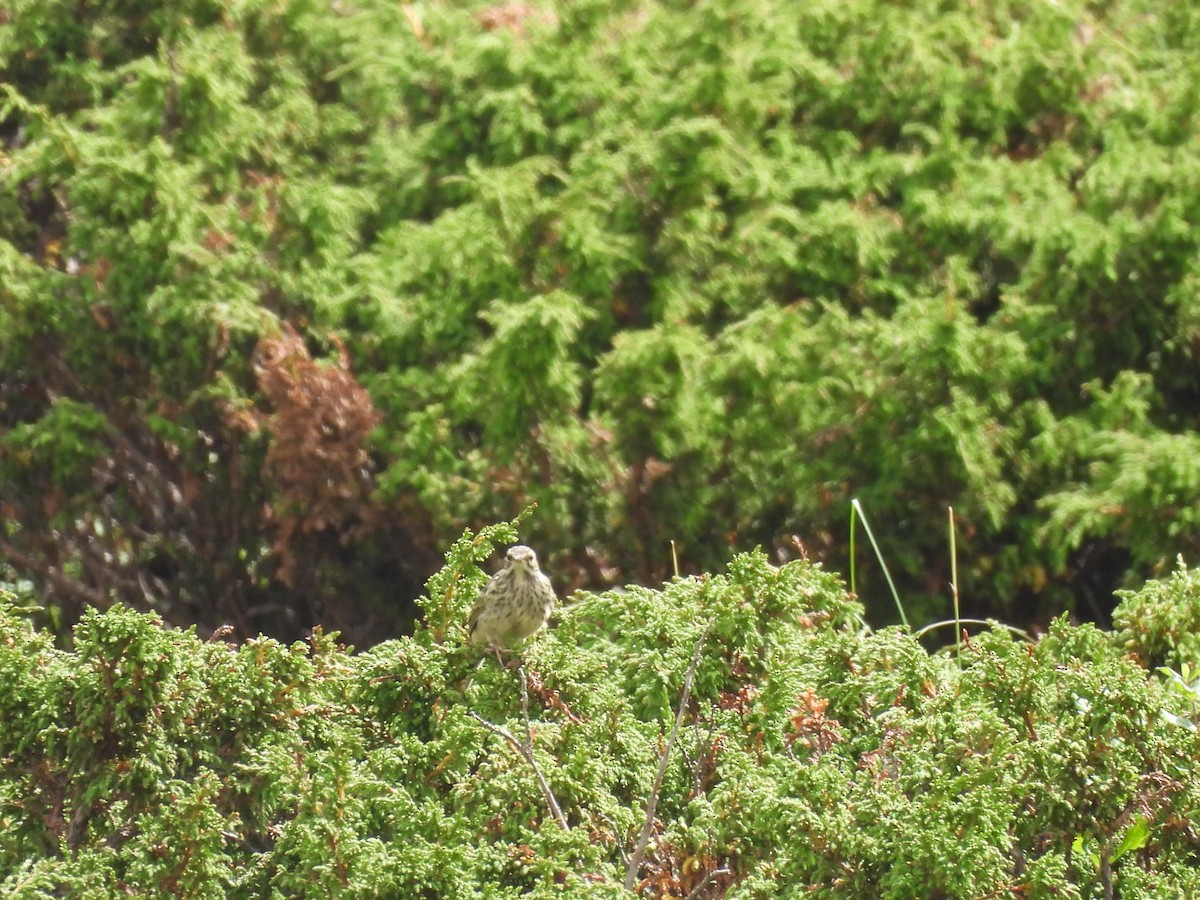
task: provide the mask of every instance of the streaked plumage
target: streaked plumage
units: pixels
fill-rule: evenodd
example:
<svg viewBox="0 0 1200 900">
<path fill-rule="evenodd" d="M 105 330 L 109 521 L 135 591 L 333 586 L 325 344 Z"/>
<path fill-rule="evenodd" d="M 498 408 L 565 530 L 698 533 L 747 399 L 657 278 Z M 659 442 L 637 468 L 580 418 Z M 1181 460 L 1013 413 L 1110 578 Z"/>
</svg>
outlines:
<svg viewBox="0 0 1200 900">
<path fill-rule="evenodd" d="M 539 630 L 549 619 L 556 599 L 554 590 L 548 578 L 541 572 L 535 552 L 527 546 L 517 545 L 508 550 L 504 568 L 488 581 L 472 608 L 468 618 L 468 635 L 473 644 L 510 648 Z"/>
</svg>

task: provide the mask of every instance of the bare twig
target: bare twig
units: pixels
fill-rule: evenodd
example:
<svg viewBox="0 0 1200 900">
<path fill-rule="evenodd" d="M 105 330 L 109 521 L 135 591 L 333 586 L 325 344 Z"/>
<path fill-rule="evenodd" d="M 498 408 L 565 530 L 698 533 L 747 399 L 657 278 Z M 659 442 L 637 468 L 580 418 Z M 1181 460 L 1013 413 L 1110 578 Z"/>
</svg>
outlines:
<svg viewBox="0 0 1200 900">
<path fill-rule="evenodd" d="M 108 597 L 102 592 L 65 574 L 61 567 L 57 567 L 48 560 L 37 558 L 20 550 L 6 541 L 0 541 L 0 553 L 11 563 L 25 571 L 39 574 L 58 590 L 64 594 L 88 604 L 102 608 L 109 606 Z"/>
<path fill-rule="evenodd" d="M 623 848 L 621 835 L 623 830 L 612 816 L 602 812 L 596 812 L 595 815 L 609 825 L 612 831 L 615 841 L 615 847 L 623 863 L 628 865 L 630 859 Z"/>
<path fill-rule="evenodd" d="M 468 711 L 468 715 L 477 721 L 494 734 L 505 740 L 526 761 L 533 771 L 550 813 L 560 827 L 565 831 L 570 829 L 559 804 L 535 759 L 533 751 L 532 732 L 528 711 L 528 699 L 527 680 L 523 666 L 519 666 L 518 671 L 521 683 L 521 703 L 526 735 L 525 741 L 521 741 L 507 729 L 488 721 L 472 711 Z"/>
<path fill-rule="evenodd" d="M 520 682 L 521 692 L 521 708 L 523 720 L 525 727 L 526 741 L 525 746 L 529 749 L 531 756 L 533 743 L 532 730 L 528 706 L 528 685 L 527 676 L 523 664 L 518 664 L 517 670 Z"/>
<path fill-rule="evenodd" d="M 684 900 L 698 900 L 702 891 L 719 878 L 723 876 L 727 876 L 731 874 L 731 870 L 726 867 L 722 867 L 710 871 L 703 880 L 692 889 Z"/>
<path fill-rule="evenodd" d="M 690 699 L 693 680 L 701 659 L 702 650 L 712 626 L 710 624 L 698 639 L 691 663 L 685 675 L 681 696 L 672 729 L 660 755 L 659 766 L 650 792 L 647 799 L 645 817 L 640 835 L 627 868 L 624 886 L 627 891 L 633 891 L 637 876 L 643 861 L 655 820 L 655 813 L 671 752 L 678 735 L 685 712 Z"/>
<path fill-rule="evenodd" d="M 530 673 L 529 680 L 529 685 L 531 692 L 543 705 L 548 710 L 555 710 L 562 713 L 573 725 L 584 725 L 584 720 L 574 713 L 555 689 L 547 688 L 536 671 Z"/>
</svg>

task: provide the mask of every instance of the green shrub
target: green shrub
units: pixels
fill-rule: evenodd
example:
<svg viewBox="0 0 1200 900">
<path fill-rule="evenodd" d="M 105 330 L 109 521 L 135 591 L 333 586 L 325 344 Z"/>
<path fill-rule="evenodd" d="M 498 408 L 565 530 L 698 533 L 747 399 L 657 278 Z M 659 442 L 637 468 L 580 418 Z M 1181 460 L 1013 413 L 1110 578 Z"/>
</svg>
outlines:
<svg viewBox="0 0 1200 900">
<path fill-rule="evenodd" d="M 1121 601 L 1113 615 L 1115 635 L 1118 645 L 1134 655 L 1145 665 L 1189 666 L 1194 669 L 1200 666 L 1200 583 L 1196 570 L 1187 569 L 1180 560 L 1176 571 L 1168 578 L 1149 582 L 1137 591 L 1120 591 Z"/>
<path fill-rule="evenodd" d="M 0 788 L 0 881 L 7 896 L 162 894 L 189 896 L 632 896 L 621 887 L 664 753 L 655 821 L 634 885 L 639 896 L 977 897 L 999 892 L 1078 897 L 1186 895 L 1195 884 L 1198 732 L 1168 715 L 1170 692 L 1101 631 L 1057 621 L 1036 645 L 995 629 L 969 638 L 958 655 L 929 653 L 899 629 L 870 632 L 837 579 L 807 561 L 774 568 L 760 552 L 736 556 L 727 574 L 678 579 L 662 587 L 575 595 L 520 654 L 527 680 L 528 723 L 517 673 L 467 645 L 461 622 L 483 578 L 475 563 L 516 533 L 505 524 L 458 540 L 422 600 L 428 620 L 413 635 L 355 654 L 322 635 L 291 648 L 265 638 L 236 646 L 207 640 L 121 607 L 85 615 L 70 651 L 57 650 L 8 604 L 0 615 L 0 678 L 4 682 Z M 540 772 L 562 809 L 565 829 L 557 824 L 536 778 Z M 526 741 L 537 770 L 517 750 Z"/>
<path fill-rule="evenodd" d="M 69 628 L 87 606 L 121 601 L 206 630 L 232 619 L 242 635 L 298 636 L 318 619 L 364 643 L 399 633 L 437 554 L 457 534 L 539 503 L 531 538 L 570 584 L 658 583 L 672 570 L 666 542 L 675 539 L 684 572 L 720 568 L 738 548 L 760 545 L 784 559 L 797 536 L 811 555 L 845 571 L 848 501 L 864 502 L 909 605 L 927 611 L 944 605 L 949 562 L 942 530 L 948 504 L 960 516 L 961 595 L 983 613 L 1053 615 L 1092 597 L 1101 620 L 1112 587 L 1156 574 L 1163 561 L 1195 549 L 1196 222 L 1196 8 L 1163 0 L 1015 2 L 990 10 L 969 2 L 755 3 L 398 4 L 379 0 L 159 4 L 140 9 L 21 0 L 0 24 L 0 301 L 2 556 Z M 293 332 L 303 351 L 287 409 L 268 389 L 272 343 Z M 891 612 L 879 578 L 863 566 L 862 595 L 880 620 Z M 273 463 L 295 443 L 308 481 Z M 318 483 L 326 464 L 355 478 Z"/>
</svg>

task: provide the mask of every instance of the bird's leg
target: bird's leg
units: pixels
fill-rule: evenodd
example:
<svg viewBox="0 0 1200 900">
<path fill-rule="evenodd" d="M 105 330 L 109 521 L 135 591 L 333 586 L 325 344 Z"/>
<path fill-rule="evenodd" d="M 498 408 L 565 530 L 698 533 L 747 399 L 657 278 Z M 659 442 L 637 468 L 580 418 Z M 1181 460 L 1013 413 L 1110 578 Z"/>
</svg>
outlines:
<svg viewBox="0 0 1200 900">
<path fill-rule="evenodd" d="M 508 668 L 508 664 L 506 664 L 503 658 L 503 649 L 494 641 L 490 643 L 490 648 L 494 654 L 501 668 Z"/>
</svg>

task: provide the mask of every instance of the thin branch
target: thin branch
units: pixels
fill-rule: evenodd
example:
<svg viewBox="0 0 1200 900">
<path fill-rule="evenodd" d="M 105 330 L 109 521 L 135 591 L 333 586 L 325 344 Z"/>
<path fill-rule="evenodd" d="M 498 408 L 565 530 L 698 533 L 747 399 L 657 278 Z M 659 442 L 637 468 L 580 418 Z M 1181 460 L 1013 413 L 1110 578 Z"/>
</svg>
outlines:
<svg viewBox="0 0 1200 900">
<path fill-rule="evenodd" d="M 1104 900 L 1113 900 L 1114 896 L 1111 861 L 1108 845 L 1101 846 L 1100 857 L 1100 870 L 1101 884 Z"/>
<path fill-rule="evenodd" d="M 26 573 L 35 573 L 40 575 L 56 589 L 66 595 L 97 607 L 106 608 L 109 604 L 109 599 L 104 593 L 67 575 L 47 560 L 39 559 L 20 550 L 6 541 L 0 541 L 0 555 L 6 558 L 8 562 Z"/>
<path fill-rule="evenodd" d="M 698 638 L 691 663 L 685 675 L 683 687 L 673 726 L 666 743 L 661 753 L 657 772 L 646 805 L 646 811 L 642 829 L 626 872 L 624 886 L 627 891 L 633 891 L 637 876 L 643 861 L 654 823 L 656 810 L 671 751 L 677 738 L 690 697 L 694 677 L 699 665 L 703 648 L 711 627 L 711 623 Z"/>
<path fill-rule="evenodd" d="M 710 871 L 703 880 L 692 889 L 684 900 L 698 900 L 702 891 L 717 880 L 720 876 L 726 876 L 731 874 L 731 870 L 725 867 L 721 867 Z"/>
<path fill-rule="evenodd" d="M 623 849 L 621 837 L 622 829 L 613 817 L 603 812 L 596 812 L 595 815 L 611 827 L 615 841 L 615 847 L 623 863 L 628 865 L 630 859 Z"/>
<path fill-rule="evenodd" d="M 521 690 L 520 694 L 521 698 L 521 708 L 525 731 L 526 740 L 525 745 L 530 752 L 530 758 L 532 759 L 533 736 L 528 706 L 528 685 L 526 673 L 523 664 L 519 663 L 517 669 Z"/>
<path fill-rule="evenodd" d="M 521 682 L 522 710 L 527 739 L 523 742 L 505 728 L 490 722 L 473 711 L 468 711 L 468 715 L 477 721 L 494 734 L 505 740 L 526 761 L 533 771 L 550 813 L 560 827 L 566 832 L 570 829 L 559 804 L 535 759 L 532 742 L 532 731 L 528 711 L 528 695 L 526 678 L 523 665 L 518 670 Z"/>
</svg>

